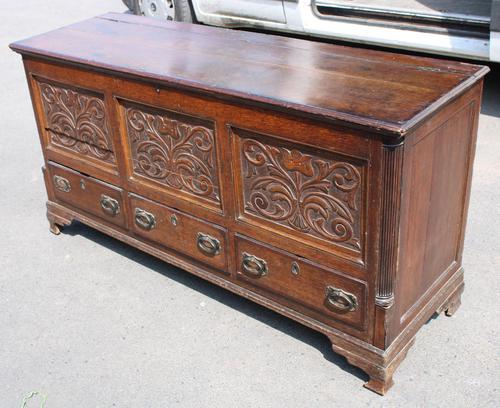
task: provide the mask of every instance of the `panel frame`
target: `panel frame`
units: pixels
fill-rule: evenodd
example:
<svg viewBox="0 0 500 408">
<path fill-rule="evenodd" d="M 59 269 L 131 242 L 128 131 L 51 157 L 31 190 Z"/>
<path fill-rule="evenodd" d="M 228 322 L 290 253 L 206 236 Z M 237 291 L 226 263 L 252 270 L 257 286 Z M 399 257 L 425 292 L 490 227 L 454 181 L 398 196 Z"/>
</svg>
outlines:
<svg viewBox="0 0 500 408">
<path fill-rule="evenodd" d="M 162 195 L 167 195 L 174 199 L 178 198 L 200 207 L 209 208 L 216 213 L 223 214 L 223 206 L 221 194 L 220 171 L 220 167 L 221 157 L 219 153 L 218 138 L 216 128 L 216 124 L 214 119 L 176 111 L 163 106 L 156 106 L 149 103 L 139 102 L 133 99 L 125 98 L 115 95 L 114 100 L 118 111 L 120 126 L 120 136 L 124 150 L 125 155 L 127 178 L 131 190 L 148 187 L 155 190 Z M 210 124 L 213 135 L 214 162 L 219 200 L 217 205 L 214 200 L 210 200 L 202 196 L 179 189 L 174 188 L 135 171 L 134 167 L 132 149 L 130 137 L 126 123 L 126 110 L 128 106 L 141 107 L 160 113 L 163 112 L 179 118 L 183 117 L 194 121 L 203 122 Z"/>
<path fill-rule="evenodd" d="M 105 78 L 88 71 L 78 71 L 78 75 L 74 75 L 75 71 L 69 67 L 40 61 L 25 57 L 24 62 L 26 74 L 41 143 L 45 161 L 51 160 L 114 185 L 120 185 L 120 176 L 121 172 L 120 165 L 121 159 L 120 148 L 113 125 L 113 112 L 110 108 L 110 96 Z M 111 164 L 88 156 L 84 156 L 71 150 L 54 146 L 50 141 L 50 137 L 45 120 L 45 115 L 39 87 L 40 80 L 72 89 L 78 89 L 103 96 L 105 111 L 108 116 L 109 133 L 115 156 L 115 163 Z"/>
<path fill-rule="evenodd" d="M 229 130 L 232 143 L 232 160 L 234 173 L 236 208 L 235 216 L 238 221 L 288 237 L 309 246 L 319 248 L 327 252 L 332 252 L 360 263 L 364 263 L 365 256 L 367 213 L 368 213 L 367 202 L 368 187 L 367 183 L 368 173 L 368 160 L 346 155 L 342 152 L 323 149 L 312 149 L 304 145 L 283 140 L 273 135 L 258 133 L 231 126 Z M 253 138 L 262 143 L 273 146 L 293 149 L 305 154 L 312 155 L 318 158 L 326 160 L 330 159 L 341 160 L 353 166 L 360 174 L 360 206 L 358 210 L 359 218 L 359 251 L 349 247 L 341 242 L 331 241 L 305 233 L 265 218 L 264 216 L 248 212 L 245 208 L 245 188 L 243 178 L 243 159 L 240 147 L 243 139 Z"/>
</svg>

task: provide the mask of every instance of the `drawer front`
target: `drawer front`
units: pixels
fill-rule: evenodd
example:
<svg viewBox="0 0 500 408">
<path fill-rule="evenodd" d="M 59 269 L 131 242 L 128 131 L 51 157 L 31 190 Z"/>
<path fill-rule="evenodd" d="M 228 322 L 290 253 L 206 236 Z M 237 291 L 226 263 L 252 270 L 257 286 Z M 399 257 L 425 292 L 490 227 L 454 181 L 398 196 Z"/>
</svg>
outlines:
<svg viewBox="0 0 500 408">
<path fill-rule="evenodd" d="M 101 218 L 108 222 L 126 228 L 126 218 L 123 191 L 116 187 L 54 163 L 49 163 L 48 168 L 53 189 L 55 195 L 58 200 L 96 216 Z"/>
<path fill-rule="evenodd" d="M 203 221 L 179 211 L 132 194 L 130 194 L 131 210 L 132 211 L 130 224 L 137 235 L 178 251 L 215 268 L 226 271 L 227 267 L 226 230 L 213 224 Z"/>
<path fill-rule="evenodd" d="M 331 151 L 316 149 L 233 127 L 231 129 L 238 208 L 238 218 L 245 222 L 301 242 L 309 246 L 360 261 L 364 258 L 364 238 L 366 230 L 366 185 L 367 161 Z"/>
<path fill-rule="evenodd" d="M 346 323 L 361 330 L 365 328 L 366 304 L 366 288 L 364 283 L 345 277 L 305 259 L 275 248 L 273 248 L 242 236 L 236 236 L 237 264 L 237 278 L 256 287 L 275 294 L 308 309 L 316 312 L 320 319 L 328 322 L 332 319 Z"/>
<path fill-rule="evenodd" d="M 116 172 L 116 157 L 112 139 L 109 114 L 106 109 L 103 94 L 87 89 L 61 84 L 41 78 L 36 77 L 35 86 L 41 105 L 41 116 L 40 120 L 45 134 L 44 138 L 46 146 L 51 154 L 58 154 L 71 160 L 81 163 L 89 163 Z"/>
<path fill-rule="evenodd" d="M 221 212 L 221 192 L 219 182 L 219 171 L 216 141 L 215 126 L 213 121 L 160 108 L 119 100 L 121 107 L 121 119 L 124 130 L 124 144 L 128 150 L 130 178 L 130 182 L 141 187 L 148 186 L 152 189 L 159 191 L 176 199 L 182 199 Z"/>
</svg>

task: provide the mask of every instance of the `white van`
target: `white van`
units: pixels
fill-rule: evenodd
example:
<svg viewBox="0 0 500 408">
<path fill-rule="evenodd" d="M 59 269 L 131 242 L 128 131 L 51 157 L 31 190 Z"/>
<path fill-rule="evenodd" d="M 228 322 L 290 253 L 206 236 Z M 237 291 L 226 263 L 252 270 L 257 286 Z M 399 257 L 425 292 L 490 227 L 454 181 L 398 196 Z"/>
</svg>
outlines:
<svg viewBox="0 0 500 408">
<path fill-rule="evenodd" d="M 133 13 L 166 20 L 173 20 L 195 22 L 223 27 L 249 27 L 359 43 L 363 43 L 480 60 L 500 61 L 500 0 L 296 0 L 122 0 Z"/>
</svg>

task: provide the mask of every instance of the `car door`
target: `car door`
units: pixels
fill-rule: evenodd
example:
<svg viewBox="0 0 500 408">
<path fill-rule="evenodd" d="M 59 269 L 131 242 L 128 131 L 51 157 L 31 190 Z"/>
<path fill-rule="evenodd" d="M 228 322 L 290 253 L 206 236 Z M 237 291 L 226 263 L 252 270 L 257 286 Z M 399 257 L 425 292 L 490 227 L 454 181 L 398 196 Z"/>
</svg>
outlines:
<svg viewBox="0 0 500 408">
<path fill-rule="evenodd" d="M 283 7 L 283 0 L 194 0 L 193 5 L 196 9 L 196 14 L 203 16 L 200 20 L 210 20 L 224 18 L 223 25 L 231 25 L 232 20 L 236 24 L 245 20 L 253 20 L 276 23 L 286 23 L 285 13 Z"/>
</svg>

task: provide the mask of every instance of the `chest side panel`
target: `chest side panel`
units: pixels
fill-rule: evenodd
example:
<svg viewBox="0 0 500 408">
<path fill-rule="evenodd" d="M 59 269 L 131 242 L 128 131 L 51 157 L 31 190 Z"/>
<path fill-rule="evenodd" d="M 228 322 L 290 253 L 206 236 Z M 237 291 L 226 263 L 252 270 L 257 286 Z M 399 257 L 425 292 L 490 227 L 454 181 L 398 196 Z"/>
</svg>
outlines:
<svg viewBox="0 0 500 408">
<path fill-rule="evenodd" d="M 409 324 L 449 279 L 461 269 L 461 260 L 476 135 L 476 129 L 480 103 L 480 88 L 476 86 L 437 116 L 429 126 L 424 126 L 406 142 L 403 169 L 403 191 L 401 207 L 400 252 L 395 294 L 396 304 L 396 318 L 393 324 L 392 337 Z"/>
</svg>

